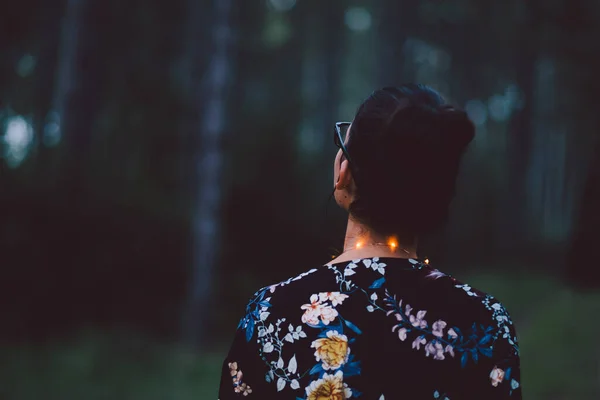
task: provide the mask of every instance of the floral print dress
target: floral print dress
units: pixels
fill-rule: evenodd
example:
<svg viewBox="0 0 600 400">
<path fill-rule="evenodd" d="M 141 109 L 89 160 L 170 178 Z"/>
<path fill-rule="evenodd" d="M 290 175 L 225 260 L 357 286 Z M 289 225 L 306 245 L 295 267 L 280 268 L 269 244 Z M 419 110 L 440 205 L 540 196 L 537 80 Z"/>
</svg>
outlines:
<svg viewBox="0 0 600 400">
<path fill-rule="evenodd" d="M 521 399 L 519 351 L 514 326 L 504 306 L 496 299 L 465 284 L 419 260 L 392 258 L 365 258 L 312 269 L 294 278 L 259 290 L 249 302 L 223 366 L 219 394 L 220 400 L 247 398 L 265 399 L 324 400 L 363 399 L 367 400 L 424 399 L 456 400 L 461 399 Z"/>
</svg>

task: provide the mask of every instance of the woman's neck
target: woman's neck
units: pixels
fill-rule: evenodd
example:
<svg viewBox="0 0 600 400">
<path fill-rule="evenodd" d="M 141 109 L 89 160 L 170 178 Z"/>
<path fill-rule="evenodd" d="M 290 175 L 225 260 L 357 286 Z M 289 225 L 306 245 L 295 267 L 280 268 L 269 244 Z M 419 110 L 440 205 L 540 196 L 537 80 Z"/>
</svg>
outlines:
<svg viewBox="0 0 600 400">
<path fill-rule="evenodd" d="M 408 245 L 398 242 L 397 237 L 378 234 L 362 224 L 349 217 L 348 221 L 344 243 L 344 251 L 335 259 L 331 263 L 341 262 L 364 258 L 379 257 L 408 258 L 417 258 L 416 245 Z"/>
</svg>

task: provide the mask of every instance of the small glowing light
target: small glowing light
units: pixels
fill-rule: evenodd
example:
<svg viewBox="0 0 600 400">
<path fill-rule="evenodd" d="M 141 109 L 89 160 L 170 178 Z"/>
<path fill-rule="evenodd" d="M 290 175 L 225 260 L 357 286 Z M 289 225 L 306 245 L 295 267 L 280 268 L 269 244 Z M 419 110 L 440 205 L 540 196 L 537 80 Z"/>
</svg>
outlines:
<svg viewBox="0 0 600 400">
<path fill-rule="evenodd" d="M 18 75 L 24 78 L 30 75 L 34 71 L 36 64 L 36 58 L 30 54 L 25 54 L 17 63 L 15 68 Z"/>
<path fill-rule="evenodd" d="M 429 264 L 429 259 L 425 259 L 424 262 L 425 264 Z"/>
<path fill-rule="evenodd" d="M 352 31 L 361 32 L 367 31 L 371 27 L 372 23 L 371 13 L 366 9 L 362 7 L 351 7 L 346 10 L 344 18 L 346 26 Z"/>
<path fill-rule="evenodd" d="M 362 241 L 358 241 L 356 245 L 356 247 L 357 249 L 362 247 L 363 244 Z"/>
<path fill-rule="evenodd" d="M 486 105 L 481 100 L 477 99 L 467 101 L 465 105 L 465 110 L 470 118 L 476 126 L 481 126 L 485 125 L 488 118 L 488 109 Z"/>
<path fill-rule="evenodd" d="M 269 2 L 272 7 L 276 10 L 282 12 L 288 11 L 292 9 L 296 4 L 296 0 L 270 0 Z"/>
</svg>

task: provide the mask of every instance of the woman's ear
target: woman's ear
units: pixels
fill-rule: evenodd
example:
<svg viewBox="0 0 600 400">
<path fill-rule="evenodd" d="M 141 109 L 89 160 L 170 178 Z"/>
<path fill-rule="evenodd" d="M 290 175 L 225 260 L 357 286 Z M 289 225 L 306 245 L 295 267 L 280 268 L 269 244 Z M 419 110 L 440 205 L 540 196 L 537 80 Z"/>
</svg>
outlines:
<svg viewBox="0 0 600 400">
<path fill-rule="evenodd" d="M 352 182 L 352 175 L 350 170 L 348 161 L 345 159 L 341 161 L 341 163 L 338 178 L 336 185 L 336 190 L 341 190 L 350 186 Z"/>
</svg>

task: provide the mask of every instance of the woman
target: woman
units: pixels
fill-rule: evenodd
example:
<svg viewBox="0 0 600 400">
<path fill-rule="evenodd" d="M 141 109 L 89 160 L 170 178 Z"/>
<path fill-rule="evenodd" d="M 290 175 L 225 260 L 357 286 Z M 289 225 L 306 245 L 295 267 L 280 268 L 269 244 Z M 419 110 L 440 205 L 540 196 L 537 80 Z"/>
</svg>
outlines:
<svg viewBox="0 0 600 400">
<path fill-rule="evenodd" d="M 460 282 L 417 258 L 418 238 L 441 226 L 446 220 L 462 155 L 474 136 L 474 127 L 465 113 L 447 105 L 439 94 L 427 86 L 410 84 L 399 87 L 378 89 L 359 107 L 352 123 L 336 123 L 335 142 L 339 149 L 334 164 L 334 193 L 337 204 L 349 213 L 343 253 L 336 260 L 283 282 L 260 289 L 249 303 L 223 367 L 220 391 L 220 400 L 247 397 L 261 399 L 424 399 L 521 399 L 519 353 L 514 326 L 503 305 L 491 296 Z"/>
</svg>

